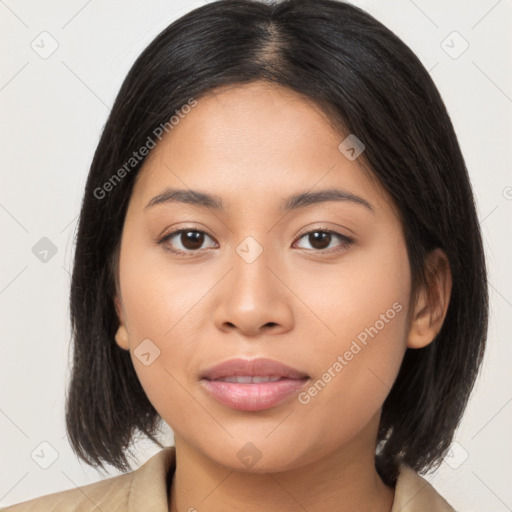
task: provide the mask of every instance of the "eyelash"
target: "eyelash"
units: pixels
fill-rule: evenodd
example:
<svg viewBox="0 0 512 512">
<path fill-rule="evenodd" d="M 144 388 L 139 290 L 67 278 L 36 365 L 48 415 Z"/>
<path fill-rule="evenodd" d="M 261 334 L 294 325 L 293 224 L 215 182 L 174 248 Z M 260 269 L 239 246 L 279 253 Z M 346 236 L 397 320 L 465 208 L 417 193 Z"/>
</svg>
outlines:
<svg viewBox="0 0 512 512">
<path fill-rule="evenodd" d="M 297 240 L 300 240 L 306 236 L 315 233 L 324 233 L 333 235 L 338 238 L 341 242 L 340 246 L 336 250 L 328 249 L 305 249 L 308 251 L 313 251 L 313 252 L 330 254 L 340 252 L 353 244 L 354 240 L 333 230 L 318 228 L 301 234 Z M 184 255 L 193 255 L 202 249 L 184 251 L 171 248 L 166 242 L 176 236 L 187 232 L 191 232 L 204 234 L 213 239 L 209 234 L 204 231 L 192 228 L 183 228 L 164 235 L 157 243 L 163 245 L 165 249 L 175 254 Z"/>
</svg>

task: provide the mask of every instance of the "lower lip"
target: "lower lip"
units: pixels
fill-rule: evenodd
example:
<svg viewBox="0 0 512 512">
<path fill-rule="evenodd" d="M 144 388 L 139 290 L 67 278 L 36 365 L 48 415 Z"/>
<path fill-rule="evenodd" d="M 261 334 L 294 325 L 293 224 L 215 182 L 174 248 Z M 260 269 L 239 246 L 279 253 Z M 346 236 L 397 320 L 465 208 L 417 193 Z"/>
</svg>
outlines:
<svg viewBox="0 0 512 512">
<path fill-rule="evenodd" d="M 204 387 L 210 394 L 214 398 L 224 405 L 235 409 L 247 411 L 257 411 L 267 409 L 280 403 L 301 390 L 309 379 L 305 378 L 303 379 L 282 379 L 278 381 L 262 383 L 233 383 L 221 381 L 213 381 L 205 379 L 201 381 Z"/>
</svg>

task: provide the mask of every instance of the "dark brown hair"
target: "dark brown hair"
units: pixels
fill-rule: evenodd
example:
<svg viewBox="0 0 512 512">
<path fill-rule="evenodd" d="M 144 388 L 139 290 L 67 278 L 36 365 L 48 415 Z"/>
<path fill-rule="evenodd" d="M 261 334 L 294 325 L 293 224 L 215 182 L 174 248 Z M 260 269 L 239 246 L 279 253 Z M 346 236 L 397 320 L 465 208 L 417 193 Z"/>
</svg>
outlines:
<svg viewBox="0 0 512 512">
<path fill-rule="evenodd" d="M 425 259 L 431 249 L 443 248 L 449 260 L 454 285 L 445 321 L 434 341 L 424 348 L 407 350 L 397 378 L 383 406 L 375 465 L 386 483 L 395 483 L 398 464 L 403 461 L 419 472 L 434 468 L 448 448 L 462 416 L 482 360 L 487 331 L 488 297 L 485 262 L 480 231 L 467 170 L 448 114 L 431 77 L 411 50 L 387 28 L 359 8 L 334 0 L 289 0 L 270 2 L 251 0 L 219 0 L 193 10 L 168 26 L 139 56 L 124 81 L 105 126 L 90 168 L 80 215 L 70 297 L 74 360 L 66 407 L 67 430 L 72 447 L 80 457 L 93 466 L 103 466 L 105 462 L 123 470 L 129 469 L 126 454 L 136 432 L 154 439 L 161 419 L 147 397 L 134 371 L 129 352 L 119 348 L 113 339 L 119 324 L 114 305 L 116 264 L 125 215 L 135 178 L 144 158 L 103 194 L 97 193 L 163 123 L 192 98 L 199 99 L 217 86 L 263 80 L 285 86 L 313 100 L 347 133 L 353 133 L 365 143 L 364 163 L 391 196 L 401 217 L 410 261 L 413 294 L 428 278 Z"/>
</svg>

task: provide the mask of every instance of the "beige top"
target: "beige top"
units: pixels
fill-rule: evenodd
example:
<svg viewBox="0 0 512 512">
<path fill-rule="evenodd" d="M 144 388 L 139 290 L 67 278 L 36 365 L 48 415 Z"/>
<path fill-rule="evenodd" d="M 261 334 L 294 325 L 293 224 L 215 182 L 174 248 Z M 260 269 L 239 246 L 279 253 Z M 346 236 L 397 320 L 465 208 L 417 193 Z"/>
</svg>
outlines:
<svg viewBox="0 0 512 512">
<path fill-rule="evenodd" d="M 175 447 L 171 446 L 161 450 L 136 470 L 77 488 L 51 494 L 1 509 L 7 512 L 97 512 L 169 512 L 168 491 L 167 484 L 175 470 Z M 443 499 L 429 483 L 408 466 L 401 465 L 395 492 L 395 496 L 391 512 L 455 512 L 453 508 Z"/>
</svg>

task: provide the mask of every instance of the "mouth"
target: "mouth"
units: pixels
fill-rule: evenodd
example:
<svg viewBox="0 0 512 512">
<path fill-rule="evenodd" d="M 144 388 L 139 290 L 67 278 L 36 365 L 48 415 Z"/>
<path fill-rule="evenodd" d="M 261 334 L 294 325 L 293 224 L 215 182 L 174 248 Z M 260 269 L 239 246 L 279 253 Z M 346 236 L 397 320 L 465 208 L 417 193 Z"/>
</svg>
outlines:
<svg viewBox="0 0 512 512">
<path fill-rule="evenodd" d="M 285 377 L 275 376 L 233 376 L 231 377 L 225 377 L 218 379 L 214 379 L 215 381 L 220 382 L 226 382 L 244 384 L 257 384 L 269 382 L 275 382 L 280 380 L 285 379 Z"/>
<path fill-rule="evenodd" d="M 297 379 L 310 378 L 307 374 L 297 369 L 275 360 L 263 358 L 249 359 L 236 358 L 225 361 L 206 370 L 201 374 L 201 378 L 213 381 L 233 377 L 248 377 L 257 379 L 262 378 L 278 378 Z"/>
<path fill-rule="evenodd" d="M 292 396 L 301 390 L 310 378 L 306 373 L 274 360 L 259 358 L 254 360 L 234 359 L 226 361 L 207 370 L 201 374 L 201 385 L 208 395 L 224 405 L 238 410 L 251 411 L 257 411 L 274 407 Z"/>
</svg>

